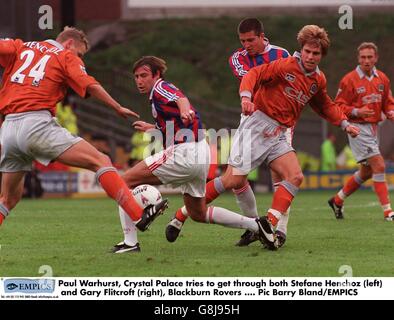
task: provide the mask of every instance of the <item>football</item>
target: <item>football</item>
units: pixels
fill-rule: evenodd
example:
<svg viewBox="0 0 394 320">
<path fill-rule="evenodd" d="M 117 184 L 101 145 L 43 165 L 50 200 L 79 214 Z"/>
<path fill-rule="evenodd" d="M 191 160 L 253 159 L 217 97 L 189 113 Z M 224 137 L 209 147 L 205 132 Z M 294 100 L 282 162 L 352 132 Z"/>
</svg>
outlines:
<svg viewBox="0 0 394 320">
<path fill-rule="evenodd" d="M 145 208 L 149 205 L 153 205 L 158 204 L 161 200 L 162 202 L 162 196 L 159 190 L 156 188 L 150 185 L 144 184 L 145 185 L 140 185 L 133 189 L 132 192 L 133 195 L 138 204 L 143 208 Z"/>
</svg>

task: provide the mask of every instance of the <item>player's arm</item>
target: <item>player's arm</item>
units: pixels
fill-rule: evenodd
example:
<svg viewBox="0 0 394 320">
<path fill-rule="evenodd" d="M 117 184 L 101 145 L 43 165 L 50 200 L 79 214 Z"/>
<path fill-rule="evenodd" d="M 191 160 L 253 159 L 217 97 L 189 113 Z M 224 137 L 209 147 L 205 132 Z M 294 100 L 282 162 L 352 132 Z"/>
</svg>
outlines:
<svg viewBox="0 0 394 320">
<path fill-rule="evenodd" d="M 328 96 L 325 85 L 312 97 L 309 103 L 314 111 L 320 116 L 329 122 L 336 126 L 340 126 L 342 129 L 353 137 L 357 136 L 359 132 L 358 128 L 350 124 L 347 117 L 340 107 L 332 101 L 332 99 Z"/>
<path fill-rule="evenodd" d="M 159 84 L 159 89 L 154 91 L 154 96 L 161 97 L 159 99 L 165 103 L 175 103 L 180 111 L 180 116 L 183 124 L 187 126 L 189 122 L 193 120 L 195 116 L 195 112 L 192 110 L 191 105 L 188 99 L 180 90 L 170 83 L 163 82 Z"/>
<path fill-rule="evenodd" d="M 177 105 L 180 111 L 180 115 L 183 123 L 185 124 L 183 125 L 188 125 L 194 119 L 195 115 L 195 113 L 191 108 L 190 102 L 189 102 L 188 98 L 184 97 L 180 97 L 176 102 Z"/>
<path fill-rule="evenodd" d="M 355 94 L 353 85 L 348 78 L 346 77 L 341 80 L 336 98 L 335 97 L 335 102 L 342 110 L 348 118 L 365 118 L 370 116 L 374 114 L 374 111 L 367 106 L 362 106 L 364 107 L 358 108 L 353 105 Z"/>
<path fill-rule="evenodd" d="M 240 81 L 243 77 L 243 76 L 247 74 L 250 68 L 246 60 L 245 56 L 241 55 L 239 51 L 235 51 L 229 58 L 229 65 L 234 76 L 238 78 Z"/>
<path fill-rule="evenodd" d="M 256 109 L 255 104 L 251 101 L 254 94 L 254 89 L 259 81 L 260 75 L 261 77 L 260 69 L 267 66 L 262 64 L 261 66 L 253 68 L 243 77 L 240 85 L 239 92 L 240 97 L 241 101 L 241 107 L 243 115 L 249 115 L 253 113 Z"/>
<path fill-rule="evenodd" d="M 11 39 L 0 39 L 0 55 L 8 55 L 15 54 L 15 53 L 17 50 L 15 43 L 15 41 Z"/>
<path fill-rule="evenodd" d="M 339 106 L 346 115 L 348 117 L 356 117 L 356 116 L 353 111 L 353 110 L 357 109 L 356 108 L 352 106 L 352 102 L 354 94 L 353 91 L 351 84 L 344 77 L 340 82 L 337 94 L 335 99 L 335 103 Z"/>
<path fill-rule="evenodd" d="M 108 106 L 113 109 L 121 116 L 125 118 L 130 117 L 135 117 L 139 118 L 139 115 L 136 113 L 127 108 L 122 107 L 118 102 L 113 99 L 110 95 L 100 84 L 96 83 L 92 84 L 87 87 L 87 93 L 91 96 L 99 100 Z"/>
<path fill-rule="evenodd" d="M 80 58 L 71 53 L 67 53 L 64 59 L 64 66 L 66 77 L 66 81 L 69 86 L 80 96 L 84 98 L 88 95 L 94 97 L 102 102 L 107 106 L 115 110 L 118 114 L 124 118 L 134 116 L 139 118 L 138 114 L 128 109 L 123 107 L 109 95 L 109 93 L 97 82 L 95 78 L 88 75 L 85 68 L 84 64 Z"/>
<path fill-rule="evenodd" d="M 17 52 L 20 47 L 24 45 L 22 41 L 18 39 L 14 40 L 10 39 L 0 39 L 0 67 L 6 68 L 7 65 L 13 61 L 13 57 Z"/>
<path fill-rule="evenodd" d="M 255 106 L 252 100 L 255 93 L 254 91 L 260 86 L 262 86 L 266 83 L 270 82 L 274 79 L 278 77 L 281 71 L 281 65 L 280 60 L 276 60 L 276 61 L 266 64 L 255 67 L 249 70 L 247 74 L 243 76 L 239 89 L 239 93 L 241 100 L 242 114 L 249 115 L 255 111 Z"/>
<path fill-rule="evenodd" d="M 156 127 L 155 125 L 144 121 L 135 121 L 132 125 L 134 129 L 145 132 L 152 129 L 155 129 Z"/>
<path fill-rule="evenodd" d="M 394 99 L 392 95 L 390 80 L 387 77 L 387 83 L 385 86 L 385 93 L 383 99 L 383 112 L 387 117 L 389 120 L 394 121 Z"/>
</svg>

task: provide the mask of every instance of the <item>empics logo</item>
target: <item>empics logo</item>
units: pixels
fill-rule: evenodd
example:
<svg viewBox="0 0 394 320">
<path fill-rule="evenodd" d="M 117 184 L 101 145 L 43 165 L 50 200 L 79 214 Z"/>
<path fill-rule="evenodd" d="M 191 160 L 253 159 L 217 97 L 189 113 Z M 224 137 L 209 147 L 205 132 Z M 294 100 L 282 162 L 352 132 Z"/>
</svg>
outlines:
<svg viewBox="0 0 394 320">
<path fill-rule="evenodd" d="M 7 289 L 11 291 L 17 288 L 19 286 L 14 283 L 8 283 L 6 286 Z"/>
<path fill-rule="evenodd" d="M 6 279 L 4 282 L 4 289 L 5 293 L 12 293 L 16 292 L 29 293 L 53 293 L 55 289 L 55 280 L 47 279 Z"/>
</svg>

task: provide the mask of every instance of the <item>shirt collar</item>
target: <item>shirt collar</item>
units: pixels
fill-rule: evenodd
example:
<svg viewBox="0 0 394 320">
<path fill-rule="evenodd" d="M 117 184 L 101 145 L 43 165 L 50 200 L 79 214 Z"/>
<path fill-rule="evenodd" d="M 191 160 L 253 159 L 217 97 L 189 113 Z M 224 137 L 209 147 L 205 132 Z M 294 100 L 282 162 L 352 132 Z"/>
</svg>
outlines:
<svg viewBox="0 0 394 320">
<path fill-rule="evenodd" d="M 376 67 L 373 67 L 371 76 L 368 77 L 361 68 L 359 64 L 356 68 L 356 72 L 357 72 L 361 80 L 362 79 L 365 77 L 369 80 L 372 80 L 374 76 L 377 77 L 379 76 L 377 71 Z"/>
<path fill-rule="evenodd" d="M 64 50 L 65 49 L 63 45 L 60 43 L 56 41 L 51 39 L 48 39 L 44 41 L 47 42 L 61 50 Z"/>
<path fill-rule="evenodd" d="M 315 73 L 319 75 L 320 75 L 320 70 L 318 66 L 316 66 L 315 70 L 311 71 L 312 72 L 307 72 L 303 66 L 301 60 L 301 56 L 300 52 L 296 51 L 293 54 L 293 58 L 294 56 L 297 60 L 298 64 L 303 72 L 306 76 L 310 76 L 314 74 Z"/>
<path fill-rule="evenodd" d="M 149 100 L 152 100 L 154 91 L 159 82 L 163 81 L 162 77 L 161 79 L 160 77 L 154 84 L 152 88 L 150 93 Z"/>
<path fill-rule="evenodd" d="M 271 43 L 270 45 L 269 40 L 268 38 L 264 38 L 265 49 L 264 50 L 262 54 L 269 52 L 272 48 Z"/>
</svg>

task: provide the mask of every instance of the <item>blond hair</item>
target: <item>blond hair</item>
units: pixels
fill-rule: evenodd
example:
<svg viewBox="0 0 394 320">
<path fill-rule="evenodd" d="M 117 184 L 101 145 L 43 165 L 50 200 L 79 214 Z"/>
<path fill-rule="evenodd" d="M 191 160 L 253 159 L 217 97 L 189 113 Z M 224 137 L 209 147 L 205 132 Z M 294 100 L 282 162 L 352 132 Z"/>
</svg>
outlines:
<svg viewBox="0 0 394 320">
<path fill-rule="evenodd" d="M 361 43 L 357 49 L 358 54 L 361 50 L 365 49 L 369 48 L 367 49 L 372 49 L 374 50 L 376 55 L 378 54 L 378 47 L 372 42 L 365 42 Z"/>
<path fill-rule="evenodd" d="M 149 67 L 152 72 L 154 76 L 158 71 L 159 73 L 162 78 L 167 69 L 166 62 L 166 61 L 162 59 L 155 56 L 144 56 L 138 60 L 134 63 L 132 70 L 134 74 L 136 70 L 141 67 L 145 65 Z"/>
<path fill-rule="evenodd" d="M 324 56 L 326 55 L 328 51 L 328 47 L 330 46 L 330 41 L 328 37 L 328 34 L 325 29 L 320 27 L 316 25 L 306 25 L 299 31 L 297 36 L 297 40 L 301 48 L 306 44 L 314 44 L 318 45 L 321 49 L 322 51 L 322 55 Z"/>
<path fill-rule="evenodd" d="M 86 51 L 90 50 L 89 49 L 89 43 L 86 34 L 81 30 L 71 27 L 66 26 L 62 32 L 57 36 L 56 41 L 60 42 L 61 43 L 69 39 L 72 39 L 80 43 L 85 45 Z"/>
</svg>

